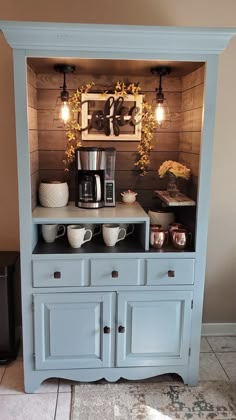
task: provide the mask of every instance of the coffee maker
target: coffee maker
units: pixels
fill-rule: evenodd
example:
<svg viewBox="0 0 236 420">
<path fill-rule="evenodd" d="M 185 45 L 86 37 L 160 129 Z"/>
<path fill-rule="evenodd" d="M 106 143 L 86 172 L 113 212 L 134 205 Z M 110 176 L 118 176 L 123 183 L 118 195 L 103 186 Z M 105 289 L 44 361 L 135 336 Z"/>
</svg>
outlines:
<svg viewBox="0 0 236 420">
<path fill-rule="evenodd" d="M 100 147 L 80 147 L 75 151 L 76 173 L 76 199 L 75 203 L 78 207 L 92 209 L 100 208 L 106 206 L 115 206 L 115 184 L 114 180 L 115 166 L 115 156 L 116 152 L 114 148 L 109 148 L 105 149 Z"/>
</svg>

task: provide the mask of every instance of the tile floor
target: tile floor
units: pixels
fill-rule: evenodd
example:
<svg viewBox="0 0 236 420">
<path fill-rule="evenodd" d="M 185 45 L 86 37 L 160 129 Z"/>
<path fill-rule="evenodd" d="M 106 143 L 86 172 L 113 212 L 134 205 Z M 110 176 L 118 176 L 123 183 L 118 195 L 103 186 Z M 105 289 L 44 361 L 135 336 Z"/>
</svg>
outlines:
<svg viewBox="0 0 236 420">
<path fill-rule="evenodd" d="M 20 355 L 17 360 L 6 366 L 0 366 L 0 420 L 70 420 L 71 386 L 69 381 L 53 379 L 45 381 L 34 394 L 25 394 L 23 388 L 23 375 L 22 358 Z M 236 336 L 218 337 L 202 337 L 201 345 L 200 366 L 200 380 L 215 380 L 236 381 Z"/>
</svg>

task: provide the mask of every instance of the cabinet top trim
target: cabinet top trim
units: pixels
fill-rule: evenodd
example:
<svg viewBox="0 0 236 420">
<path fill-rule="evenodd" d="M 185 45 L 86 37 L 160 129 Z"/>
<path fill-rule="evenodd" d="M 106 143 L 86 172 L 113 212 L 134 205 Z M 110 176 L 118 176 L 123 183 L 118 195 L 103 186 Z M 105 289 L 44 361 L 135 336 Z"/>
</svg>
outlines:
<svg viewBox="0 0 236 420">
<path fill-rule="evenodd" d="M 218 54 L 225 49 L 230 39 L 236 32 L 236 28 L 215 28 L 181 27 L 139 26 L 129 25 L 83 24 L 79 24 L 39 22 L 0 21 L 0 27 L 7 41 L 12 48 L 17 49 L 48 50 L 62 50 L 84 52 L 102 52 L 125 53 L 129 52 L 159 54 L 157 53 L 198 54 Z"/>
</svg>

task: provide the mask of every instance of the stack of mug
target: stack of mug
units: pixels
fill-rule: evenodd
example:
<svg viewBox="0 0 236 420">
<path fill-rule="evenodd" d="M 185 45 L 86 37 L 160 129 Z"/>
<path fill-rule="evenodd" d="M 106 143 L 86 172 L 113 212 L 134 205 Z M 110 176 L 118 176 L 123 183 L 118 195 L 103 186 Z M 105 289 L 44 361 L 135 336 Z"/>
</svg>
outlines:
<svg viewBox="0 0 236 420">
<path fill-rule="evenodd" d="M 80 248 L 84 243 L 92 240 L 92 238 L 102 233 L 102 235 L 105 245 L 110 247 L 115 246 L 117 242 L 123 240 L 134 232 L 134 225 L 122 224 L 107 223 L 102 225 L 88 224 L 80 224 L 68 225 L 66 229 L 65 225 L 51 224 L 42 225 L 42 234 L 43 238 L 46 243 L 53 243 L 58 238 L 62 236 L 67 232 L 67 238 L 69 243 L 72 248 Z"/>
<path fill-rule="evenodd" d="M 184 249 L 191 244 L 192 240 L 192 235 L 184 225 L 180 223 L 171 223 L 167 229 L 163 229 L 161 225 L 154 225 L 154 224 L 150 226 L 150 245 L 155 248 L 160 249 L 164 247 L 170 240 L 172 244 L 176 249 Z"/>
</svg>

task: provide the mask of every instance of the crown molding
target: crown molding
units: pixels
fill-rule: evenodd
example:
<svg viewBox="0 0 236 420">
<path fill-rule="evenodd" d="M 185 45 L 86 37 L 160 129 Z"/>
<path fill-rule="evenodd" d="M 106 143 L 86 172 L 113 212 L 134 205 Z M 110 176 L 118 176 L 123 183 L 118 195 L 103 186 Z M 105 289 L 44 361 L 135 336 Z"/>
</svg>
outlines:
<svg viewBox="0 0 236 420">
<path fill-rule="evenodd" d="M 4 21 L 0 21 L 0 27 L 9 45 L 15 49 L 46 50 L 60 50 L 88 52 L 94 51 L 99 52 L 105 52 L 110 51 L 117 52 L 136 52 L 138 53 L 143 52 L 153 54 L 167 53 L 215 55 L 223 51 L 231 38 L 236 32 L 236 28 L 224 28 L 172 27 L 148 26 L 118 25 L 92 24 L 79 24 L 57 23 Z"/>
</svg>

